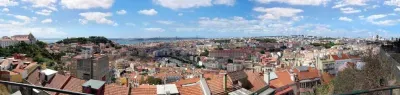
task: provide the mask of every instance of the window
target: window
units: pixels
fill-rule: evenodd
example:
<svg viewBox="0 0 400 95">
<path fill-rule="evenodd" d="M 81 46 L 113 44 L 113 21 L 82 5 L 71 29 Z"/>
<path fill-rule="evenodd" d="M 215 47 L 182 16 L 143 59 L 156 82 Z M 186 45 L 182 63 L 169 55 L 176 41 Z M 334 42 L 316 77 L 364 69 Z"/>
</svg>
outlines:
<svg viewBox="0 0 400 95">
<path fill-rule="evenodd" d="M 88 80 L 90 79 L 90 75 L 88 74 L 83 74 L 83 79 Z"/>
</svg>

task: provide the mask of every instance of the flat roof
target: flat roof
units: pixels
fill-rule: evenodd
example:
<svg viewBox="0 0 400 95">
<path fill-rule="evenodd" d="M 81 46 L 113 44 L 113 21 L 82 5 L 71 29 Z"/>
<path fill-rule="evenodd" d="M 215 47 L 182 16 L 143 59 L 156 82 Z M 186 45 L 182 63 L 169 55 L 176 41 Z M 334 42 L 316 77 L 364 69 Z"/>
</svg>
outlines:
<svg viewBox="0 0 400 95">
<path fill-rule="evenodd" d="M 50 75 L 58 73 L 57 72 L 57 71 L 49 69 L 44 69 L 46 70 L 43 70 L 40 72 L 45 74 L 46 75 Z"/>
<path fill-rule="evenodd" d="M 252 94 L 252 92 L 246 89 L 242 88 L 240 89 L 239 89 L 233 92 L 230 92 L 229 95 L 248 95 Z M 262 95 L 264 94 L 259 94 Z"/>
<path fill-rule="evenodd" d="M 260 93 L 259 95 L 270 95 L 275 92 L 275 89 L 271 88 L 268 88 L 268 89 Z"/>
<path fill-rule="evenodd" d="M 102 87 L 105 83 L 104 81 L 94 80 L 92 79 L 88 81 L 83 84 L 82 86 L 87 87 L 89 86 L 94 89 L 98 89 Z"/>
<path fill-rule="evenodd" d="M 175 84 L 167 84 L 163 85 L 157 85 L 157 94 L 167 94 L 168 91 L 169 93 L 170 94 L 178 94 L 179 92 Z"/>
</svg>

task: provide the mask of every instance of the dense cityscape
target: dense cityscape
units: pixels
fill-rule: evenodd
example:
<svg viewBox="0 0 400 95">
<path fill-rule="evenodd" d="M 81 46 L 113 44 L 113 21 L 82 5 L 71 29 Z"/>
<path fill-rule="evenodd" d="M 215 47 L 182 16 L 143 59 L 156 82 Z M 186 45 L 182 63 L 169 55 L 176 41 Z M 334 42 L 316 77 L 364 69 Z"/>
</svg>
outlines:
<svg viewBox="0 0 400 95">
<path fill-rule="evenodd" d="M 357 90 L 373 89 L 377 87 L 396 86 L 398 75 L 398 39 L 383 39 L 377 35 L 368 39 L 334 38 L 301 35 L 240 38 L 180 40 L 169 42 L 154 42 L 125 45 L 121 45 L 104 37 L 94 36 L 86 38 L 68 38 L 52 43 L 46 43 L 36 39 L 31 33 L 27 35 L 16 35 L 9 37 L 2 37 L 1 41 L 1 64 L 0 79 L 5 81 L 28 84 L 41 87 L 45 87 L 74 92 L 101 95 L 218 95 L 296 95 L 311 95 L 315 94 L 320 95 L 346 93 Z M 38 95 L 56 95 L 64 93 L 28 88 L 22 88 L 17 86 L 0 84 L 0 92 L 4 95 L 27 95 L 31 94 Z M 374 92 L 376 94 L 387 94 L 392 92 L 385 91 Z M 355 86 L 362 83 L 362 86 Z M 373 79 L 364 79 L 368 77 Z"/>
<path fill-rule="evenodd" d="M 0 0 L 0 95 L 400 95 L 400 0 Z"/>
</svg>

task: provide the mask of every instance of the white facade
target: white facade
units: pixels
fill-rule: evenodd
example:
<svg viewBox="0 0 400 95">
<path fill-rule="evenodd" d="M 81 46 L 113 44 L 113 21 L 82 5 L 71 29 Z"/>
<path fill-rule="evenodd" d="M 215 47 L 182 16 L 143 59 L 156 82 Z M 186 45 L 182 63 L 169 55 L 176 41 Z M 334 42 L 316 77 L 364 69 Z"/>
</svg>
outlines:
<svg viewBox="0 0 400 95">
<path fill-rule="evenodd" d="M 5 36 L 0 39 L 0 46 L 4 48 L 5 47 L 17 44 L 21 42 L 26 42 L 24 43 L 31 44 L 36 43 L 36 39 L 31 33 L 27 35 L 16 35 L 9 37 Z"/>
<path fill-rule="evenodd" d="M 228 72 L 232 72 L 236 71 L 241 70 L 243 69 L 243 65 L 241 64 L 228 64 L 227 66 L 227 70 Z"/>
</svg>

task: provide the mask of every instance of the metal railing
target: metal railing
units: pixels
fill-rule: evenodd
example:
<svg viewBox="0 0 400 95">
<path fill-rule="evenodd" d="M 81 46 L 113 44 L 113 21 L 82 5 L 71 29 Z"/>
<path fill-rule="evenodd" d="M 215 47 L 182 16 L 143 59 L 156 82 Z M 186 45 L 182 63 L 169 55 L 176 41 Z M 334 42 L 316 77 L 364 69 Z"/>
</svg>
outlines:
<svg viewBox="0 0 400 95">
<path fill-rule="evenodd" d="M 370 93 L 381 91 L 388 91 L 389 89 L 389 95 L 392 95 L 393 94 L 393 90 L 396 89 L 400 89 L 400 86 L 389 86 L 391 87 L 386 87 L 374 89 L 364 90 L 358 90 L 347 93 L 337 94 L 334 95 L 356 95 Z"/>
<path fill-rule="evenodd" d="M 34 89 L 43 90 L 48 91 L 61 93 L 65 94 L 76 95 L 91 95 L 93 94 L 88 94 L 84 93 L 76 92 L 69 91 L 58 89 L 46 87 L 38 86 L 28 84 L 13 82 L 8 81 L 4 81 L 0 80 L 0 84 L 9 85 L 21 87 L 25 87 L 30 89 L 32 91 Z"/>
</svg>

